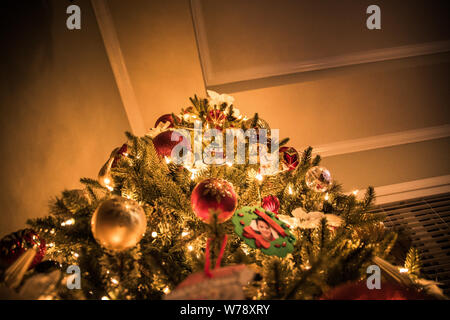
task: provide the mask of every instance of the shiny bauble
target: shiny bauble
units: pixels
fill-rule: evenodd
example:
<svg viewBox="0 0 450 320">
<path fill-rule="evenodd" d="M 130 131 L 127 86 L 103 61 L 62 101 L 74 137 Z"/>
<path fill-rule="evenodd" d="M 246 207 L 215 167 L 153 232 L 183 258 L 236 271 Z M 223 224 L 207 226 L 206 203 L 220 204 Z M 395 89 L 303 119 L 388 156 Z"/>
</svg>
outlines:
<svg viewBox="0 0 450 320">
<path fill-rule="evenodd" d="M 134 247 L 141 239 L 146 231 L 147 221 L 145 213 L 141 206 L 136 201 L 118 196 L 115 196 L 107 200 L 103 201 L 95 211 L 91 220 L 91 229 L 94 237 L 99 244 L 108 249 L 114 251 L 122 251 Z"/>
<path fill-rule="evenodd" d="M 324 192 L 330 189 L 332 182 L 332 178 L 330 172 L 326 168 L 318 166 L 314 166 L 308 170 L 305 176 L 305 180 L 307 187 L 317 192 Z"/>
<path fill-rule="evenodd" d="M 160 117 L 159 117 L 155 123 L 154 127 L 156 128 L 161 123 L 165 124 L 164 123 L 168 122 L 169 124 L 167 128 L 172 128 L 175 126 L 175 122 L 173 117 L 172 114 L 165 114 Z M 176 119 L 178 122 L 181 121 L 177 116 Z"/>
<path fill-rule="evenodd" d="M 215 109 L 208 111 L 206 118 L 207 122 L 211 125 L 210 126 L 216 129 L 221 129 L 223 126 L 225 122 L 226 116 L 224 112 L 220 110 L 216 109 Z"/>
<path fill-rule="evenodd" d="M 29 267 L 29 269 L 34 267 L 41 262 L 45 255 L 46 251 L 46 243 L 44 239 L 40 237 L 38 233 L 31 229 L 24 229 L 12 233 L 6 236 L 0 240 L 0 265 L 6 268 L 13 264 L 25 251 L 32 248 L 36 248 L 36 254 L 32 262 Z"/>
<path fill-rule="evenodd" d="M 281 147 L 279 150 L 280 158 L 280 162 L 282 166 L 283 170 L 287 170 L 291 171 L 296 169 L 299 164 L 299 160 L 300 158 L 298 153 L 295 148 L 284 146 L 286 147 Z"/>
<path fill-rule="evenodd" d="M 162 132 L 153 138 L 153 142 L 156 152 L 162 157 L 166 157 L 171 158 L 173 149 L 179 144 L 184 149 L 191 150 L 190 141 L 185 137 L 176 131 L 169 130 Z M 178 154 L 174 156 L 179 156 Z"/>
<path fill-rule="evenodd" d="M 233 188 L 232 184 L 225 180 L 213 178 L 210 178 L 198 183 L 191 194 L 191 203 L 192 209 L 197 216 L 206 223 L 212 223 L 214 215 L 217 215 L 218 224 L 224 222 L 232 217 L 237 205 L 237 196 Z"/>
</svg>

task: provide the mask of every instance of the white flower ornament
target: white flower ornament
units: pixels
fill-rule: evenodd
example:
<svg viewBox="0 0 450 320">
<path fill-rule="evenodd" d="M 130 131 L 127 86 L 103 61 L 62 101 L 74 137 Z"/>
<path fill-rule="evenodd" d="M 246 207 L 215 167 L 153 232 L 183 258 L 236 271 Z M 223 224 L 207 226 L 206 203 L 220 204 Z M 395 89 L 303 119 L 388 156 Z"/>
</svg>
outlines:
<svg viewBox="0 0 450 320">
<path fill-rule="evenodd" d="M 278 215 L 278 218 L 282 221 L 290 225 L 291 227 L 305 229 L 313 229 L 318 227 L 322 219 L 325 218 L 327 219 L 327 224 L 332 228 L 336 228 L 341 225 L 343 220 L 339 216 L 331 214 L 325 214 L 322 212 L 311 212 L 307 213 L 301 208 L 297 208 L 292 212 L 292 216 L 284 215 Z"/>
<path fill-rule="evenodd" d="M 209 97 L 209 101 L 212 106 L 217 105 L 215 106 L 219 106 L 223 104 L 223 103 L 227 103 L 228 107 L 234 102 L 234 97 L 224 94 L 220 94 L 216 92 L 211 90 L 207 90 L 207 93 Z"/>
</svg>

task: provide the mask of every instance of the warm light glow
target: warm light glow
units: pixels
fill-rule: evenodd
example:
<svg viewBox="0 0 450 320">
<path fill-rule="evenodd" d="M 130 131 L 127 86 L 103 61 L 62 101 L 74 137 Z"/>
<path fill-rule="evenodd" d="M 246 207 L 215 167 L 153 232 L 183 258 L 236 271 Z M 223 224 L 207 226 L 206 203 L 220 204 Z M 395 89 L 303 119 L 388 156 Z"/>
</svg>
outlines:
<svg viewBox="0 0 450 320">
<path fill-rule="evenodd" d="M 256 173 L 255 179 L 259 181 L 262 181 L 263 180 L 263 176 L 259 173 L 257 175 Z"/>
<path fill-rule="evenodd" d="M 165 161 L 168 165 L 171 161 L 171 159 L 166 156 L 165 157 Z"/>
<path fill-rule="evenodd" d="M 163 290 L 164 293 L 167 294 L 171 291 L 170 290 L 168 287 L 165 287 Z"/>
<path fill-rule="evenodd" d="M 226 164 L 229 168 L 230 167 L 234 164 L 231 162 L 226 162 Z"/>
<path fill-rule="evenodd" d="M 352 194 L 356 196 L 358 194 L 359 190 L 355 190 L 351 193 L 354 193 Z"/>
<path fill-rule="evenodd" d="M 114 188 L 108 185 L 106 185 L 106 187 L 109 191 L 113 191 L 114 189 Z"/>
<path fill-rule="evenodd" d="M 77 258 L 79 257 L 79 254 L 74 252 L 71 252 L 74 257 Z"/>
<path fill-rule="evenodd" d="M 118 279 L 113 278 L 112 277 L 111 282 L 116 285 L 120 282 L 117 280 Z"/>
<path fill-rule="evenodd" d="M 190 245 L 187 247 L 189 251 L 193 251 L 193 247 L 194 246 Z"/>
<path fill-rule="evenodd" d="M 153 231 L 151 235 L 153 238 L 156 238 L 158 234 L 156 233 L 158 232 Z"/>
<path fill-rule="evenodd" d="M 72 219 L 66 220 L 67 221 L 61 223 L 61 226 L 72 225 L 75 223 L 75 219 L 71 218 Z"/>
<path fill-rule="evenodd" d="M 399 272 L 402 273 L 407 273 L 409 271 L 408 268 L 399 268 Z"/>
<path fill-rule="evenodd" d="M 184 237 L 188 235 L 189 233 L 187 231 L 183 231 L 181 235 L 183 236 L 181 237 Z"/>
<path fill-rule="evenodd" d="M 329 195 L 327 192 L 324 199 L 327 201 L 329 200 Z"/>
<path fill-rule="evenodd" d="M 51 248 L 55 246 L 55 243 L 51 242 L 53 243 L 49 243 L 47 246 Z"/>
<path fill-rule="evenodd" d="M 50 234 L 54 234 L 55 233 L 55 229 L 51 229 L 50 232 Z"/>
<path fill-rule="evenodd" d="M 111 300 L 106 296 L 104 296 L 100 299 L 103 300 Z"/>
<path fill-rule="evenodd" d="M 106 177 L 107 178 L 103 178 L 105 179 L 103 180 L 106 185 L 108 185 L 112 182 L 111 181 L 110 179 Z"/>
</svg>

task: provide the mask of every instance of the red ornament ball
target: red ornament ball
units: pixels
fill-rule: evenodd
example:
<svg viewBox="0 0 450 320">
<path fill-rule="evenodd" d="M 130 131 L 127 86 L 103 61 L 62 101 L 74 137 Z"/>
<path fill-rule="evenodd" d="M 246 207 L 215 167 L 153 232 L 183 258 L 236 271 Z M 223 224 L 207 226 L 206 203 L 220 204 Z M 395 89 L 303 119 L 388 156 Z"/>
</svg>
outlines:
<svg viewBox="0 0 450 320">
<path fill-rule="evenodd" d="M 278 211 L 280 207 L 280 203 L 278 198 L 276 196 L 270 195 L 265 197 L 264 197 L 262 201 L 262 207 L 266 210 L 270 211 L 276 214 L 278 214 Z"/>
<path fill-rule="evenodd" d="M 178 132 L 169 130 L 170 131 L 165 131 L 159 134 L 153 139 L 153 143 L 155 147 L 157 153 L 162 157 L 166 156 L 167 157 L 172 157 L 172 152 L 175 147 L 179 144 L 184 148 L 191 151 L 190 141 L 185 137 Z"/>
<path fill-rule="evenodd" d="M 173 114 L 165 114 L 160 117 L 159 117 L 155 123 L 155 128 L 161 123 L 169 122 L 169 124 L 168 128 L 173 128 L 175 124 L 174 119 L 172 115 Z M 177 117 L 176 116 L 177 121 L 179 121 L 181 120 Z"/>
<path fill-rule="evenodd" d="M 291 147 L 282 147 L 279 149 L 280 157 L 280 161 L 283 167 L 289 171 L 293 170 L 298 166 L 299 162 L 299 155 L 295 148 Z"/>
<path fill-rule="evenodd" d="M 217 214 L 218 222 L 222 223 L 232 217 L 237 205 L 237 196 L 233 188 L 232 184 L 225 180 L 213 178 L 210 178 L 198 183 L 191 195 L 191 205 L 193 210 L 198 217 L 205 222 L 208 223 L 212 222 L 213 214 Z"/>
<path fill-rule="evenodd" d="M 350 282 L 343 284 L 331 289 L 322 296 L 320 300 L 422 300 L 430 298 L 413 288 L 409 288 L 393 282 L 383 281 L 382 280 L 380 289 L 368 289 L 366 281 L 361 281 L 357 282 Z"/>
<path fill-rule="evenodd" d="M 46 251 L 46 243 L 44 239 L 40 237 L 38 233 L 31 229 L 23 229 L 5 236 L 4 238 L 0 240 L 0 264 L 4 267 L 8 267 L 14 263 L 24 252 L 36 246 L 37 252 L 29 268 L 30 269 L 40 263 L 45 255 Z"/>
</svg>

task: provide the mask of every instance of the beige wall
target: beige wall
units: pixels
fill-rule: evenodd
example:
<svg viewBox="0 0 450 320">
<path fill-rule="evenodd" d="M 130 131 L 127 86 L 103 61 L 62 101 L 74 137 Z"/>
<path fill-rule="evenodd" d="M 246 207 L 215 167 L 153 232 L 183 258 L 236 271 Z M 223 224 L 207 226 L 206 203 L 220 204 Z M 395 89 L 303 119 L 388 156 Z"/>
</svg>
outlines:
<svg viewBox="0 0 450 320">
<path fill-rule="evenodd" d="M 280 128 L 280 134 L 291 138 L 290 144 L 299 149 L 308 145 L 315 146 L 339 141 L 445 124 L 449 124 L 448 92 L 450 54 L 446 53 L 313 72 L 222 86 L 214 88 L 224 93 L 232 93 L 241 112 L 250 115 L 257 112 L 275 128 Z M 109 2 L 133 85 L 147 126 L 151 126 L 160 114 L 181 110 L 188 102 L 187 98 L 195 93 L 204 94 L 204 87 L 189 4 L 189 0 L 165 1 L 135 0 L 131 6 L 119 0 L 113 0 Z M 448 157 L 448 141 L 444 139 L 331 157 L 323 161 L 347 190 L 368 185 L 378 186 L 392 184 L 434 176 L 449 174 Z M 216 45 L 220 39 L 222 49 L 232 42 L 240 30 L 228 30 L 226 25 L 220 33 L 223 38 L 214 40 Z M 261 24 L 249 24 L 249 29 L 242 30 L 239 39 L 245 39 L 246 34 L 256 34 Z M 247 61 L 244 53 L 230 47 L 239 61 Z M 406 28 L 394 17 L 387 17 L 384 21 L 395 23 L 398 28 Z M 239 15 L 232 10 L 228 12 L 218 10 L 211 16 L 216 17 L 222 14 Z M 277 36 L 295 37 L 295 34 L 283 34 L 279 32 Z M 426 27 L 425 33 L 430 33 L 430 41 L 436 38 Z M 428 17 L 433 10 L 429 8 L 423 12 Z"/>
<path fill-rule="evenodd" d="M 129 127 L 97 27 L 89 1 L 77 1 L 82 8 L 82 29 L 78 31 L 68 31 L 65 26 L 67 1 L 50 1 L 50 7 L 40 6 L 40 1 L 29 1 L 29 7 L 7 12 L 10 22 L 7 30 L 3 29 L 8 45 L 2 47 L 2 60 L 1 73 L 0 99 L 1 103 L 0 146 L 1 151 L 0 236 L 24 227 L 26 219 L 48 214 L 47 204 L 50 197 L 57 195 L 65 188 L 78 188 L 80 177 L 96 177 L 99 169 L 113 148 L 121 144 L 125 139 L 123 134 Z"/>
</svg>

